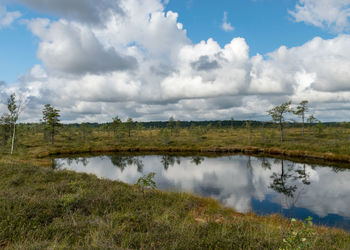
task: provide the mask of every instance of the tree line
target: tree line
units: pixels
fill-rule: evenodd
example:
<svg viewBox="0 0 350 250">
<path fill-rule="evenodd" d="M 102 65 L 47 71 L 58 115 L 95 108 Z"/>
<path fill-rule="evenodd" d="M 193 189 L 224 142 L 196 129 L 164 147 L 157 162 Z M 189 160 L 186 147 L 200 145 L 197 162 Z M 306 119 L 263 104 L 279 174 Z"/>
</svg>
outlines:
<svg viewBox="0 0 350 250">
<path fill-rule="evenodd" d="M 224 127 L 246 127 L 249 131 L 253 127 L 270 127 L 276 124 L 279 126 L 280 136 L 280 141 L 284 141 L 284 132 L 286 124 L 292 122 L 287 120 L 287 115 L 291 113 L 295 115 L 301 119 L 301 123 L 302 133 L 304 137 L 305 122 L 312 124 L 319 121 L 312 115 L 307 116 L 309 109 L 309 102 L 305 100 L 297 104 L 296 108 L 292 108 L 292 102 L 288 101 L 267 111 L 273 120 L 268 122 L 252 121 L 236 121 L 233 117 L 229 120 L 223 121 L 177 121 L 171 116 L 167 122 L 143 122 L 145 123 L 135 122 L 132 118 L 128 118 L 125 123 L 117 116 L 113 118 L 111 122 L 103 125 L 111 128 L 114 132 L 115 137 L 119 137 L 122 135 L 117 131 L 125 131 L 129 138 L 133 129 L 150 128 L 161 128 L 160 135 L 165 138 L 169 136 L 166 134 L 170 132 L 170 136 L 177 135 L 180 128 L 188 128 L 193 130 L 199 138 L 207 131 L 205 128 L 209 129 L 211 127 L 219 128 Z M 11 144 L 11 154 L 13 153 L 16 135 L 16 125 L 20 114 L 23 108 L 23 102 L 17 99 L 15 94 L 11 94 L 7 101 L 8 113 L 3 114 L 0 118 L 0 135 L 2 139 L 2 145 L 5 146 Z M 44 140 L 54 144 L 58 130 L 62 125 L 60 121 L 60 110 L 56 109 L 50 104 L 46 104 L 42 111 L 42 118 L 40 122 L 44 136 Z M 82 131 L 83 137 L 85 137 L 89 127 L 97 127 L 101 124 L 93 124 L 84 123 L 75 125 Z M 196 128 L 204 128 L 202 129 L 194 129 Z"/>
</svg>

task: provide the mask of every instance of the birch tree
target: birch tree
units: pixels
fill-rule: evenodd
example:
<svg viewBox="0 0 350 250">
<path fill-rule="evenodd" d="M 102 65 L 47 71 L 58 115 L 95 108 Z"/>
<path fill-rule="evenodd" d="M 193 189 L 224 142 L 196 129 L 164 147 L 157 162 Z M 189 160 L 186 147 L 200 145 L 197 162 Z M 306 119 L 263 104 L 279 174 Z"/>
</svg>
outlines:
<svg viewBox="0 0 350 250">
<path fill-rule="evenodd" d="M 10 121 L 12 137 L 11 138 L 11 156 L 13 153 L 15 140 L 16 132 L 16 124 L 18 120 L 21 110 L 22 106 L 22 102 L 21 101 L 17 102 L 15 93 L 13 93 L 8 99 L 9 120 Z"/>
</svg>

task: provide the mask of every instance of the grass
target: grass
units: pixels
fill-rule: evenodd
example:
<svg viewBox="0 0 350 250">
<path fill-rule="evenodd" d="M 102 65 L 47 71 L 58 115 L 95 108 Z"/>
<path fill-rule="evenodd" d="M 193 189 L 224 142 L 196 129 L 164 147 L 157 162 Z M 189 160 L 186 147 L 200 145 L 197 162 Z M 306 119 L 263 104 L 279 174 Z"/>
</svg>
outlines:
<svg viewBox="0 0 350 250">
<path fill-rule="evenodd" d="M 15 158 L 20 161 L 50 164 L 44 157 L 61 154 L 71 154 L 125 151 L 160 152 L 193 152 L 240 153 L 260 154 L 307 159 L 315 159 L 321 161 L 328 161 L 350 163 L 350 128 L 338 125 L 338 127 L 324 127 L 321 132 L 312 127 L 306 129 L 305 136 L 302 136 L 300 128 L 287 128 L 285 142 L 280 142 L 278 129 L 257 127 L 248 129 L 242 128 L 212 128 L 202 127 L 182 128 L 172 134 L 166 129 L 148 129 L 134 130 L 129 138 L 124 130 L 115 134 L 109 129 L 91 128 L 83 136 L 80 128 L 65 126 L 56 137 L 54 146 L 43 140 L 42 133 L 23 126 L 19 128 L 14 157 L 8 155 L 9 146 L 2 148 L 2 161 L 7 161 Z"/>
<path fill-rule="evenodd" d="M 65 171 L 55 171 L 49 167 L 53 163 L 49 157 L 61 154 L 90 153 L 103 153 L 117 151 L 148 152 L 205 152 L 265 154 L 283 157 L 301 157 L 301 160 L 341 162 L 337 167 L 346 167 L 350 161 L 350 129 L 345 127 L 326 127 L 321 131 L 308 126 L 304 138 L 300 132 L 300 128 L 287 128 L 285 142 L 279 142 L 279 134 L 277 128 L 210 128 L 196 127 L 179 129 L 172 134 L 168 129 L 141 129 L 132 131 L 132 136 L 128 137 L 124 130 L 114 134 L 111 130 L 99 128 L 90 128 L 85 135 L 80 129 L 65 125 L 56 137 L 54 146 L 43 140 L 43 135 L 37 128 L 21 125 L 18 130 L 14 155 L 9 155 L 9 145 L 0 148 L 0 248 L 18 249 L 67 248 L 169 248 L 186 249 L 190 248 L 277 249 L 350 249 L 350 235 L 342 230 L 313 226 L 307 229 L 302 222 L 293 223 L 276 215 L 270 216 L 257 216 L 253 214 L 240 214 L 221 206 L 217 202 L 182 193 L 169 193 L 156 190 L 141 191 L 139 188 L 114 181 L 100 180 L 93 176 Z"/>
<path fill-rule="evenodd" d="M 74 173 L 67 171 L 55 171 L 47 167 L 15 164 L 0 164 L 0 247 L 11 249 L 33 249 L 94 248 L 98 249 L 115 248 L 148 248 L 160 249 L 164 248 L 187 249 L 192 248 L 253 249 L 287 249 L 290 245 L 294 249 L 306 242 L 309 249 L 346 249 L 350 247 L 350 235 L 342 230 L 314 226 L 310 227 L 312 234 L 306 234 L 302 222 L 293 223 L 276 215 L 260 217 L 253 214 L 243 215 L 221 206 L 215 201 L 183 193 L 169 193 L 156 190 L 148 190 L 142 191 L 137 187 L 113 181 L 101 180 L 91 175 Z"/>
</svg>

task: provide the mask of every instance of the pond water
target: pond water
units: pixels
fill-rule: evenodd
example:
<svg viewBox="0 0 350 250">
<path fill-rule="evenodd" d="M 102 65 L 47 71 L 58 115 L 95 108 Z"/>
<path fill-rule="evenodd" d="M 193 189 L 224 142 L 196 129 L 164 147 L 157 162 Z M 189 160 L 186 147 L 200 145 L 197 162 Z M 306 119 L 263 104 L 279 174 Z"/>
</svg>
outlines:
<svg viewBox="0 0 350 250">
<path fill-rule="evenodd" d="M 100 178 L 116 180 L 131 184 L 135 184 L 139 178 L 151 172 L 156 173 L 154 179 L 159 189 L 171 191 L 183 191 L 193 193 L 201 196 L 214 198 L 226 206 L 243 213 L 252 212 L 262 215 L 266 214 L 279 213 L 286 217 L 299 219 L 303 220 L 309 216 L 313 217 L 313 222 L 322 225 L 339 227 L 350 231 L 350 170 L 330 167 L 297 163 L 285 160 L 236 155 L 232 156 L 208 157 L 196 156 L 188 157 L 165 155 L 154 155 L 134 156 L 117 154 L 115 155 L 94 157 L 62 158 L 54 160 L 56 168 L 94 174 Z"/>
</svg>

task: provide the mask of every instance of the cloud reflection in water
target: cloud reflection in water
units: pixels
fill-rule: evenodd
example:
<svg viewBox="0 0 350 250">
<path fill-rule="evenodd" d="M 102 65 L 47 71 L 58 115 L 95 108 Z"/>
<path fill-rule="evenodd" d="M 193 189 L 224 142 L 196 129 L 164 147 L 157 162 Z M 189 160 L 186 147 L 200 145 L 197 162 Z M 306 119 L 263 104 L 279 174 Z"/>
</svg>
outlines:
<svg viewBox="0 0 350 250">
<path fill-rule="evenodd" d="M 267 202 L 279 205 L 282 209 L 304 208 L 320 217 L 324 217 L 330 214 L 339 215 L 350 221 L 350 170 L 335 171 L 334 168 L 314 166 L 282 160 L 244 156 L 229 156 L 213 158 L 203 157 L 155 156 L 129 156 L 116 155 L 88 158 L 66 159 L 57 159 L 56 164 L 59 168 L 94 174 L 100 178 L 111 179 L 133 184 L 142 176 L 151 172 L 156 172 L 155 180 L 158 188 L 165 190 L 191 192 L 202 196 L 211 197 L 240 212 L 248 212 L 253 211 L 252 201 Z"/>
</svg>

